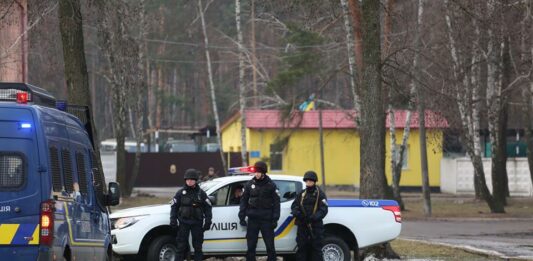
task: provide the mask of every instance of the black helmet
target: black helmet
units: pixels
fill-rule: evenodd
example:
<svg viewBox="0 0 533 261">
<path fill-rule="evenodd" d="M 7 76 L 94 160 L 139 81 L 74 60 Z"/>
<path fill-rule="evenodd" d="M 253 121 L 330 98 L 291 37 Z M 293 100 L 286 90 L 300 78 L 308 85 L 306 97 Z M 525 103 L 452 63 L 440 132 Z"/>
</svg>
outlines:
<svg viewBox="0 0 533 261">
<path fill-rule="evenodd" d="M 190 168 L 192 169 L 188 169 L 185 171 L 184 178 L 185 180 L 190 179 L 196 180 L 196 182 L 199 178 L 198 171 L 194 169 Z"/>
<path fill-rule="evenodd" d="M 313 180 L 311 181 L 317 182 L 318 180 L 318 178 L 316 172 L 312 171 L 307 171 L 304 175 L 303 179 L 304 181 L 309 180 Z"/>
<path fill-rule="evenodd" d="M 268 172 L 268 168 L 266 163 L 262 161 L 258 161 L 254 164 L 254 168 L 257 170 L 255 171 L 261 173 L 266 174 Z"/>
</svg>

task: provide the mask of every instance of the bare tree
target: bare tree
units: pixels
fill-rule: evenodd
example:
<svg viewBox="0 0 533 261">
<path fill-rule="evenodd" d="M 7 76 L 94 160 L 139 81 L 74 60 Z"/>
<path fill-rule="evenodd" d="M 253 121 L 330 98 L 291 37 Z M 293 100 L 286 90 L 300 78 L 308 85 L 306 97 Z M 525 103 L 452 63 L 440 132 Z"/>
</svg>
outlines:
<svg viewBox="0 0 533 261">
<path fill-rule="evenodd" d="M 487 61 L 487 83 L 486 102 L 491 145 L 493 197 L 497 204 L 505 205 L 506 197 L 505 192 L 502 188 L 502 176 L 506 174 L 505 147 L 503 148 L 499 145 L 502 141 L 499 137 L 500 133 L 507 131 L 501 129 L 501 119 L 504 103 L 504 98 L 502 95 L 502 75 L 501 70 L 502 66 L 503 42 L 501 31 L 501 24 L 499 25 L 494 21 L 503 11 L 501 6 L 497 5 L 495 0 L 491 0 L 487 2 L 487 10 L 489 19 L 488 23 L 488 51 L 484 54 Z"/>
<path fill-rule="evenodd" d="M 204 41 L 205 54 L 207 62 L 207 68 L 211 97 L 213 113 L 215 120 L 217 137 L 217 141 L 219 148 L 222 164 L 223 162 L 224 173 L 227 169 L 227 165 L 222 149 L 221 132 L 220 127 L 219 112 L 218 114 L 217 102 L 213 77 L 210 54 L 208 47 L 209 47 L 209 42 L 204 15 L 205 10 L 202 6 L 202 0 L 198 0 L 198 9 L 201 22 Z"/>
<path fill-rule="evenodd" d="M 412 113 L 414 109 L 414 104 L 412 97 L 415 93 L 415 84 L 414 86 L 415 79 L 411 80 L 410 88 L 408 110 L 405 120 L 405 125 L 400 145 L 398 147 L 396 140 L 395 112 L 393 106 L 393 99 L 392 95 L 393 91 L 392 84 L 388 93 L 389 100 L 388 109 L 388 113 L 390 121 L 389 130 L 390 142 L 391 160 L 392 190 L 393 198 L 399 203 L 401 210 L 405 210 L 405 206 L 401 196 L 400 185 L 402 170 L 403 169 L 404 153 L 407 147 L 407 143 L 410 132 Z M 389 54 L 391 45 L 392 23 L 392 16 L 395 0 L 388 0 L 386 6 L 384 23 L 385 23 L 383 35 L 384 34 L 383 59 L 386 59 Z M 418 54 L 415 52 L 413 63 L 417 62 Z"/>
<path fill-rule="evenodd" d="M 499 213 L 504 212 L 504 208 L 502 204 L 498 204 L 494 199 L 487 187 L 482 161 L 481 148 L 480 125 L 481 118 L 479 105 L 481 84 L 479 80 L 481 71 L 478 65 L 480 57 L 479 51 L 473 52 L 470 58 L 466 57 L 460 57 L 457 41 L 454 33 L 456 29 L 452 23 L 452 18 L 453 10 L 448 0 L 445 0 L 445 16 L 447 32 L 449 44 L 450 55 L 452 59 L 452 71 L 457 103 L 463 130 L 462 139 L 468 153 L 473 163 L 475 179 L 475 184 L 478 188 L 481 196 L 487 203 L 492 212 Z M 476 30 L 477 46 L 479 46 L 480 36 L 479 30 Z M 466 60 L 468 62 L 467 66 L 463 66 Z M 474 50 L 479 50 L 479 48 L 474 48 Z"/>
<path fill-rule="evenodd" d="M 237 35 L 237 39 L 239 51 L 238 60 L 239 58 L 239 105 L 241 120 L 240 118 L 241 126 L 241 155 L 243 167 L 247 164 L 247 154 L 246 131 L 246 117 L 245 113 L 246 103 L 246 90 L 244 81 L 245 71 L 245 52 L 243 44 L 243 34 L 241 28 L 241 0 L 235 0 L 235 14 Z"/>
<path fill-rule="evenodd" d="M 129 180 L 126 193 L 126 197 L 131 195 L 140 170 L 141 156 L 141 144 L 143 141 L 143 126 L 145 103 L 145 99 L 148 89 L 146 70 L 145 66 L 146 60 L 146 41 L 145 43 L 147 25 L 146 21 L 145 0 L 139 0 L 138 10 L 134 13 L 139 17 L 139 36 L 136 40 L 136 47 L 138 48 L 137 65 L 137 71 L 135 75 L 135 81 L 133 85 L 133 93 L 136 93 L 129 105 L 132 109 L 136 116 L 135 127 L 133 134 L 135 136 L 136 144 L 136 149 L 134 162 L 131 176 Z"/>
<path fill-rule="evenodd" d="M 91 116 L 88 120 L 88 125 L 94 148 L 94 160 L 98 169 L 99 173 L 94 173 L 94 175 L 102 175 L 103 171 L 102 163 L 100 157 L 99 142 L 93 107 L 96 105 L 92 103 L 91 92 L 89 86 L 89 81 L 85 54 L 83 30 L 83 20 L 79 0 L 61 0 L 59 3 L 59 23 L 61 35 L 63 51 L 63 56 L 67 89 L 68 102 L 77 105 L 87 106 L 89 110 L 87 113 Z M 101 184 L 102 188 L 101 193 L 105 188 L 106 184 Z"/>
<path fill-rule="evenodd" d="M 125 141 L 127 133 L 127 109 L 128 105 L 127 100 L 127 88 L 130 80 L 127 78 L 132 76 L 129 71 L 132 67 L 128 58 L 132 50 L 131 45 L 132 41 L 128 38 L 127 31 L 127 25 L 125 19 L 129 17 L 128 4 L 122 1 L 119 2 L 99 0 L 97 4 L 100 15 L 99 28 L 103 53 L 107 59 L 108 69 L 107 78 L 111 86 L 112 94 L 114 135 L 116 138 L 116 167 L 117 181 L 120 183 L 121 191 L 128 192 L 128 182 L 126 174 L 126 158 Z"/>
<path fill-rule="evenodd" d="M 417 99 L 419 123 L 419 131 L 421 160 L 422 188 L 424 203 L 424 212 L 426 216 L 430 217 L 432 212 L 431 207 L 430 190 L 428 169 L 427 150 L 427 145 L 425 121 L 425 101 L 419 80 L 415 80 L 414 84 L 417 95 Z M 415 73 L 419 78 L 421 75 L 419 56 L 422 47 L 421 34 L 421 29 L 423 13 L 423 0 L 418 0 L 417 25 L 415 40 L 415 56 L 413 64 L 414 66 Z"/>
<path fill-rule="evenodd" d="M 531 81 L 529 88 L 525 88 L 523 97 L 524 101 L 523 109 L 524 113 L 524 119 L 526 123 L 525 131 L 525 135 L 527 146 L 527 156 L 528 162 L 531 181 L 533 184 L 533 81 Z"/>
<path fill-rule="evenodd" d="M 354 33 L 354 39 L 355 57 L 356 69 L 359 75 L 361 75 L 363 70 L 364 65 L 363 60 L 363 49 L 362 40 L 361 17 L 361 9 L 359 4 L 360 0 L 348 0 L 348 4 L 353 23 L 352 25 Z M 361 77 L 358 78 L 361 79 Z"/>
<path fill-rule="evenodd" d="M 533 69 L 533 47 L 531 44 L 533 41 L 533 0 L 525 0 L 520 2 L 523 6 L 524 14 L 520 22 L 520 35 L 519 40 L 520 44 L 519 48 L 520 52 L 519 58 L 517 63 L 523 66 L 513 66 L 518 74 L 528 75 L 529 83 L 527 83 L 522 92 L 523 100 L 523 105 L 522 109 L 524 113 L 524 122 L 526 122 L 525 131 L 525 135 L 527 146 L 527 157 L 532 184 L 533 182 L 533 76 L 531 72 Z"/>
<path fill-rule="evenodd" d="M 360 104 L 359 97 L 356 84 L 358 82 L 357 77 L 356 59 L 355 48 L 355 43 L 353 33 L 353 28 L 350 21 L 350 15 L 347 0 L 340 0 L 343 15 L 344 23 L 344 27 L 346 34 L 346 40 L 348 56 L 349 67 L 350 77 L 350 85 L 353 97 L 354 110 L 359 111 L 360 109 Z"/>
</svg>

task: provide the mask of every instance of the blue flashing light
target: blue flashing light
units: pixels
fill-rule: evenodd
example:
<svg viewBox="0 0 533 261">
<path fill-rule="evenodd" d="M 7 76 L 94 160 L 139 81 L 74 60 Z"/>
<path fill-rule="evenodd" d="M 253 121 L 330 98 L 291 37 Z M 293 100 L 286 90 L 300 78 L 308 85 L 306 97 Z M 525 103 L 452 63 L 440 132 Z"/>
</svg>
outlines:
<svg viewBox="0 0 533 261">
<path fill-rule="evenodd" d="M 62 100 L 58 100 L 57 102 L 56 100 L 56 108 L 61 111 L 66 111 L 67 109 L 67 101 Z"/>
<path fill-rule="evenodd" d="M 20 123 L 19 125 L 20 129 L 30 129 L 32 128 L 32 124 L 30 123 Z"/>
</svg>

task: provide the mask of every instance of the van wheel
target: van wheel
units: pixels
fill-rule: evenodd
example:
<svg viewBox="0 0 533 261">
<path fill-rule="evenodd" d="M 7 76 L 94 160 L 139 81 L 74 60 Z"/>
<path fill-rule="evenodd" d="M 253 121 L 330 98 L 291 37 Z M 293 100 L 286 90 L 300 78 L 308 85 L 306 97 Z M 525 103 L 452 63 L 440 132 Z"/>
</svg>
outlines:
<svg viewBox="0 0 533 261">
<path fill-rule="evenodd" d="M 172 261 L 176 258 L 177 250 L 176 241 L 174 237 L 167 235 L 161 235 L 163 236 L 156 237 L 150 244 L 146 258 L 147 260 L 152 261 L 165 261 L 167 260 Z"/>
<path fill-rule="evenodd" d="M 346 242 L 340 238 L 335 236 L 329 236 L 324 239 L 324 245 L 322 249 L 323 255 L 323 261 L 351 261 L 351 253 L 349 248 Z"/>
</svg>

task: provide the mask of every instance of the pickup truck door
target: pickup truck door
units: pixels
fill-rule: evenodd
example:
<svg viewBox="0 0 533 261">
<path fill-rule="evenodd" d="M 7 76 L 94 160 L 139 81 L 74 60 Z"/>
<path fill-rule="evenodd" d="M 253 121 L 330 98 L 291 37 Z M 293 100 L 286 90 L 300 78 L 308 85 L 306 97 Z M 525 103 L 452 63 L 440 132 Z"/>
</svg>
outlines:
<svg viewBox="0 0 533 261">
<path fill-rule="evenodd" d="M 234 199 L 235 191 L 240 190 L 242 194 L 242 188 L 245 182 L 234 182 L 236 183 L 226 184 L 209 195 L 213 200 L 212 204 L 213 224 L 210 230 L 204 232 L 204 238 L 203 251 L 206 253 L 241 253 L 246 250 L 246 228 L 241 226 L 240 227 L 238 216 L 239 206 Z"/>
</svg>

